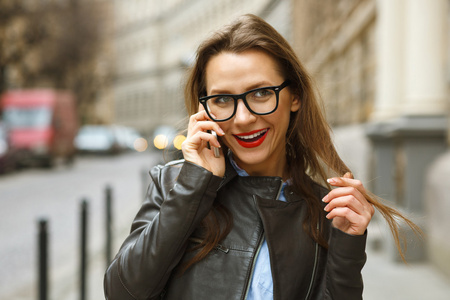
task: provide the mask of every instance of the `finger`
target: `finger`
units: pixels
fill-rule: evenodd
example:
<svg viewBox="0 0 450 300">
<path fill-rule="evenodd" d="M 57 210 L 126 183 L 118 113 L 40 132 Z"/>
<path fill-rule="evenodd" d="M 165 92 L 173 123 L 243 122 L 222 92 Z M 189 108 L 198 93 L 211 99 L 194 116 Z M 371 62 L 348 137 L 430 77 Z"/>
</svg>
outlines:
<svg viewBox="0 0 450 300">
<path fill-rule="evenodd" d="M 329 202 L 335 198 L 340 197 L 347 195 L 352 195 L 361 201 L 365 199 L 363 195 L 357 188 L 349 186 L 350 187 L 340 187 L 332 190 L 321 200 L 324 202 Z"/>
<path fill-rule="evenodd" d="M 182 149 L 186 159 L 186 154 L 189 153 L 195 152 L 206 157 L 218 158 L 223 156 L 223 151 L 221 150 L 221 146 L 216 137 L 211 138 L 211 134 L 203 132 L 200 132 L 190 138 L 185 140 L 182 144 Z M 219 150 L 219 155 L 216 157 L 215 150 Z M 215 148 L 211 150 L 207 143 Z M 217 144 L 213 144 L 215 140 Z"/>
<path fill-rule="evenodd" d="M 375 212 L 373 205 L 369 203 L 365 197 L 356 189 L 352 187 L 345 188 L 338 188 L 331 191 L 328 195 L 324 197 L 323 202 L 328 203 L 324 210 L 329 211 L 337 207 L 341 207 L 345 206 L 349 207 L 355 211 L 360 214 L 366 214 L 373 216 Z"/>
<path fill-rule="evenodd" d="M 194 114 L 189 117 L 189 120 L 187 133 L 187 137 L 188 137 L 193 134 L 192 133 L 193 128 L 198 121 L 206 120 L 206 118 L 204 116 L 204 112 L 201 112 Z"/>
<path fill-rule="evenodd" d="M 347 222 L 351 224 L 351 227 L 356 228 L 360 228 L 360 234 L 362 234 L 365 230 L 370 222 L 371 218 L 371 214 L 359 214 L 347 207 L 338 207 L 329 212 L 326 216 L 327 219 L 342 218 L 346 220 L 347 220 Z"/>
<path fill-rule="evenodd" d="M 221 128 L 215 122 L 209 121 L 198 121 L 195 125 L 190 124 L 187 134 L 187 139 L 189 139 L 198 132 L 201 132 L 214 131 L 220 136 L 226 135 L 225 134 Z"/>
<path fill-rule="evenodd" d="M 195 139 L 193 140 L 199 141 L 197 140 L 201 139 L 201 141 L 205 143 L 209 142 L 210 144 L 211 145 L 218 148 L 221 148 L 221 145 L 216 137 L 210 133 L 199 131 L 194 135 Z"/>
<path fill-rule="evenodd" d="M 203 105 L 201 104 L 199 104 L 199 108 L 198 110 L 199 112 L 201 111 L 205 111 L 206 113 L 206 111 Z M 209 116 L 208 113 L 207 114 L 208 119 L 210 114 L 215 120 L 216 118 L 216 117 L 213 113 L 209 111 Z"/>
<path fill-rule="evenodd" d="M 194 124 L 199 121 L 212 121 L 208 114 L 205 110 L 202 110 L 198 112 L 192 115 L 191 115 L 190 119 L 190 123 Z M 213 116 L 214 118 L 214 115 Z"/>
<path fill-rule="evenodd" d="M 370 216 L 362 216 L 357 214 L 353 211 L 347 208 L 336 208 L 331 212 L 327 214 L 326 218 L 333 220 L 333 225 L 339 229 L 347 233 L 355 235 L 362 235 L 366 230 L 370 222 L 371 218 Z"/>
<path fill-rule="evenodd" d="M 346 196 L 339 197 L 334 199 L 329 203 L 325 206 L 324 210 L 328 212 L 336 208 L 341 207 L 347 207 L 351 209 L 357 213 L 360 214 L 364 213 L 365 209 L 364 205 L 357 199 L 354 196 L 350 195 L 344 195 Z"/>
<path fill-rule="evenodd" d="M 198 112 L 190 116 L 195 118 L 194 119 L 201 120 L 208 120 L 212 121 L 210 117 L 210 114 L 212 118 L 216 119 L 216 117 L 212 112 L 208 112 L 202 107 L 204 106 L 200 106 L 200 108 Z"/>
<path fill-rule="evenodd" d="M 186 139 L 183 143 L 186 149 L 187 148 L 201 150 L 206 147 L 206 142 L 208 142 L 213 146 L 219 148 L 221 148 L 221 146 L 217 139 L 211 134 L 206 132 L 200 131 L 198 131 L 188 139 Z"/>
<path fill-rule="evenodd" d="M 345 178 L 354 179 L 354 177 L 352 173 L 351 172 L 347 172 L 341 177 Z"/>
<path fill-rule="evenodd" d="M 348 207 L 337 207 L 330 211 L 326 216 L 327 219 L 332 219 L 338 217 L 339 217 L 343 218 L 347 220 L 351 223 L 356 224 L 358 223 L 358 221 L 362 220 L 361 215 L 358 214 L 354 211 Z"/>
<path fill-rule="evenodd" d="M 343 177 L 332 177 L 334 178 L 329 178 L 327 181 L 330 185 L 338 187 L 342 187 L 349 186 L 354 187 L 361 191 L 365 191 L 365 189 L 361 181 L 360 180 Z M 351 176 L 346 174 L 349 174 L 347 173 L 343 176 Z"/>
<path fill-rule="evenodd" d="M 207 114 L 206 111 L 202 110 L 190 116 L 189 121 L 189 125 L 194 125 L 199 121 L 203 121 L 208 120 Z"/>
<path fill-rule="evenodd" d="M 210 121 L 200 121 L 194 126 L 194 130 L 203 131 L 215 131 L 217 135 L 221 136 L 225 135 L 224 131 L 221 128 L 216 122 Z"/>
<path fill-rule="evenodd" d="M 194 125 L 193 126 L 191 130 L 191 133 L 194 134 L 199 131 L 204 131 L 202 132 L 210 131 L 214 131 L 218 134 L 217 135 L 221 136 L 225 135 L 225 134 L 221 128 L 216 122 L 208 121 L 199 121 Z"/>
</svg>

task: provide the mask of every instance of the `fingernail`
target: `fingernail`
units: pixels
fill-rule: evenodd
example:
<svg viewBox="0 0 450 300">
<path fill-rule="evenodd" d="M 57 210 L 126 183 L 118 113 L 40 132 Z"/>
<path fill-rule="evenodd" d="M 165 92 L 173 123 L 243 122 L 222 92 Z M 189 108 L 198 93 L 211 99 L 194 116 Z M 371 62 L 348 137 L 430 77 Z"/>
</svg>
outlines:
<svg viewBox="0 0 450 300">
<path fill-rule="evenodd" d="M 219 127 L 218 133 L 221 135 L 224 135 L 225 134 L 223 130 Z"/>
<path fill-rule="evenodd" d="M 351 172 L 347 172 L 342 176 L 345 178 L 355 179 L 354 178 L 354 177 L 352 173 Z"/>
<path fill-rule="evenodd" d="M 329 206 L 328 205 L 324 207 L 324 211 L 328 211 Z"/>
<path fill-rule="evenodd" d="M 324 196 L 326 197 L 323 197 L 322 201 L 325 202 L 327 202 L 328 198 L 328 195 Z"/>
<path fill-rule="evenodd" d="M 326 180 L 328 181 L 327 182 L 331 184 L 336 183 L 336 180 L 334 178 L 330 178 Z"/>
</svg>

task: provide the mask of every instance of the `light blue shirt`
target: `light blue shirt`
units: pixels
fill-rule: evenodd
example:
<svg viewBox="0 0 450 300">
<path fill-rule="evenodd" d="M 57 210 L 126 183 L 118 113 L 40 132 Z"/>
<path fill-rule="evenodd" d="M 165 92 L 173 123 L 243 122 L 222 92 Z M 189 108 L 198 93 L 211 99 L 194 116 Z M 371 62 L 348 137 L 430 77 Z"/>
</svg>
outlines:
<svg viewBox="0 0 450 300">
<path fill-rule="evenodd" d="M 268 247 L 265 237 L 255 263 L 254 270 L 252 276 L 249 291 L 246 300 L 273 300 L 273 283 L 270 263 L 270 259 Z M 231 152 L 229 158 L 232 165 L 235 169 L 239 176 L 249 176 L 246 171 L 240 168 L 235 162 L 232 158 Z M 284 190 L 287 184 L 288 183 L 284 182 L 278 200 L 287 202 L 284 194 Z"/>
</svg>

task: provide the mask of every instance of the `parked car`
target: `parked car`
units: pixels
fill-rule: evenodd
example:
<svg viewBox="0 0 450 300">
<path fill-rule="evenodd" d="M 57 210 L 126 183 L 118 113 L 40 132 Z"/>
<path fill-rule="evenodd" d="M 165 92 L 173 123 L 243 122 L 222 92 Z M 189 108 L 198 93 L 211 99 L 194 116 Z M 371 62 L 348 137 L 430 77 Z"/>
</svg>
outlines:
<svg viewBox="0 0 450 300">
<path fill-rule="evenodd" d="M 85 125 L 80 128 L 74 141 L 75 147 L 79 153 L 106 154 L 117 154 L 123 151 L 123 146 L 118 136 L 117 131 L 113 127 L 105 125 Z"/>
<path fill-rule="evenodd" d="M 11 147 L 10 141 L 7 130 L 6 126 L 0 122 L 0 174 L 10 172 L 16 169 L 16 150 Z"/>
<path fill-rule="evenodd" d="M 116 125 L 111 125 L 118 139 L 118 142 L 124 151 L 136 151 L 141 152 L 146 150 L 148 146 L 147 142 L 136 129 L 128 126 Z"/>
<path fill-rule="evenodd" d="M 76 152 L 73 143 L 74 138 L 78 128 L 78 123 L 74 95 L 67 91 L 60 91 L 49 89 L 33 89 L 31 90 L 16 90 L 8 91 L 1 96 L 0 103 L 3 114 L 3 120 L 8 128 L 11 146 L 18 151 L 17 163 L 23 166 L 38 165 L 51 167 L 56 159 L 62 159 L 68 162 L 72 162 Z"/>
</svg>

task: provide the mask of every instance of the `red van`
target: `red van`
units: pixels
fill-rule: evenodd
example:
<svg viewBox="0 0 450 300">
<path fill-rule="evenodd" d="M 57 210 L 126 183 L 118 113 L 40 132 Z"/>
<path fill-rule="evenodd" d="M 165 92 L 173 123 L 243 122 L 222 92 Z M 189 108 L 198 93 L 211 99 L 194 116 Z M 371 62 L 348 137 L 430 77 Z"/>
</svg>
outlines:
<svg viewBox="0 0 450 300">
<path fill-rule="evenodd" d="M 62 158 L 67 162 L 72 162 L 76 153 L 73 141 L 78 129 L 78 121 L 74 97 L 72 93 L 64 91 L 59 91 L 48 89 L 37 89 L 35 90 L 16 90 L 8 91 L 2 95 L 0 102 L 4 123 L 8 129 L 11 146 L 17 150 L 17 163 L 21 166 L 39 165 L 48 167 L 52 167 L 56 159 Z"/>
</svg>

